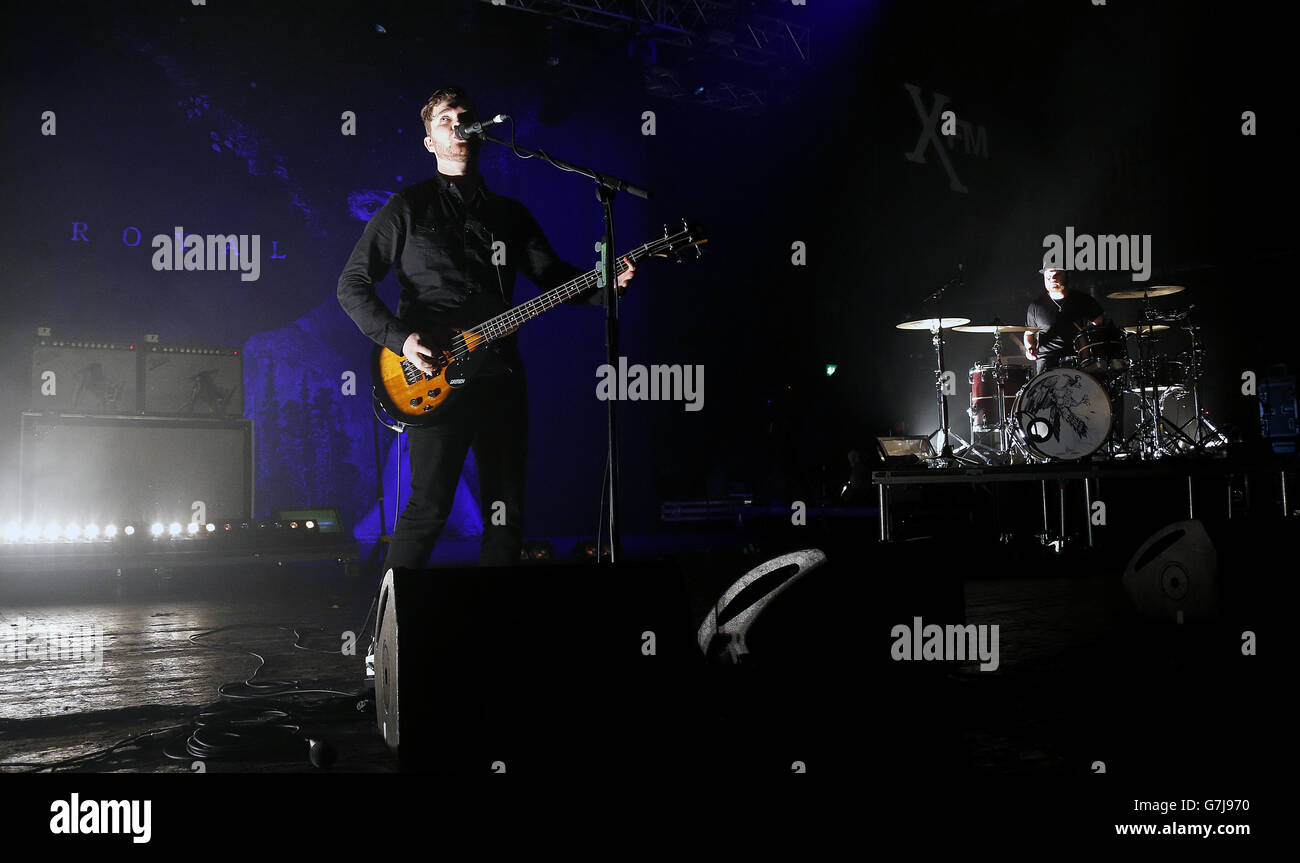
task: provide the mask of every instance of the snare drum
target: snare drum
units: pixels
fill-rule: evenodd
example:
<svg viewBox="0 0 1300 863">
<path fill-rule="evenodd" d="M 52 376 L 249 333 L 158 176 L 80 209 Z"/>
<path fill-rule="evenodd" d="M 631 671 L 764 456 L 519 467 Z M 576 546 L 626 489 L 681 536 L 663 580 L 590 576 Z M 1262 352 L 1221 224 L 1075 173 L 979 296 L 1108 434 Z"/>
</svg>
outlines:
<svg viewBox="0 0 1300 863">
<path fill-rule="evenodd" d="M 971 388 L 969 413 L 972 432 L 996 431 L 999 424 L 997 366 L 990 363 L 978 363 L 972 367 L 969 376 Z M 1003 417 L 1011 417 L 1016 393 L 1030 379 L 1031 367 L 1023 364 L 1002 365 L 1003 387 Z"/>
<path fill-rule="evenodd" d="M 1077 333 L 1073 341 L 1074 351 L 1078 358 L 1077 368 L 1092 375 L 1106 376 L 1121 373 L 1128 368 L 1129 364 L 1124 331 L 1112 325 L 1102 325 L 1090 324 Z"/>
<path fill-rule="evenodd" d="M 1034 455 L 1050 460 L 1074 460 L 1086 457 L 1097 451 L 1111 433 L 1113 418 L 1111 402 L 1106 390 L 1096 378 L 1086 372 L 1065 368 L 1048 369 L 1036 376 L 1017 393 L 1012 412 L 1014 418 L 1013 429 L 1019 441 Z"/>
</svg>

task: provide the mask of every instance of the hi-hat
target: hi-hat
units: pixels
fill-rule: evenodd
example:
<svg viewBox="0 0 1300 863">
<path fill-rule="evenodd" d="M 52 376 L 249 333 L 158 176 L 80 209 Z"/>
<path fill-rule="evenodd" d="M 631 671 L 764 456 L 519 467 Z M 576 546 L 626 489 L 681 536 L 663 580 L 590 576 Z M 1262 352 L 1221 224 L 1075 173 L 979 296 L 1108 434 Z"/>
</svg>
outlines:
<svg viewBox="0 0 1300 863">
<path fill-rule="evenodd" d="M 1003 325 L 999 324 L 990 324 L 988 325 L 966 325 L 954 327 L 957 331 L 973 333 L 1015 333 L 1036 332 L 1042 328 L 1036 327 Z"/>
<path fill-rule="evenodd" d="M 1147 325 L 1128 326 L 1123 328 L 1124 332 L 1131 334 L 1145 333 L 1162 331 L 1170 329 L 1169 325 L 1159 324 Z"/>
<path fill-rule="evenodd" d="M 1185 286 L 1168 285 L 1164 286 L 1153 286 L 1138 290 L 1129 290 L 1110 292 L 1106 296 L 1111 299 L 1139 299 L 1163 296 L 1175 294 L 1186 290 Z"/>
<path fill-rule="evenodd" d="M 898 324 L 895 328 L 907 330 L 933 330 L 939 328 L 950 328 L 971 323 L 970 319 L 962 317 L 943 317 L 941 323 L 939 318 L 922 319 Z"/>
</svg>

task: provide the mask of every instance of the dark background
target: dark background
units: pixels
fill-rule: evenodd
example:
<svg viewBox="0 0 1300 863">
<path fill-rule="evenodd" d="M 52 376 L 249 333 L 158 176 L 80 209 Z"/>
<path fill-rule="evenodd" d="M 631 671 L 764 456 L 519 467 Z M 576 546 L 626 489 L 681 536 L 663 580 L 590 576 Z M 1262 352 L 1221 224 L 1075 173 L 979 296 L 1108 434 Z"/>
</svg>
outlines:
<svg viewBox="0 0 1300 863">
<path fill-rule="evenodd" d="M 844 482 L 847 450 L 893 428 L 924 434 L 935 426 L 929 337 L 893 325 L 928 314 L 919 301 L 964 266 L 964 285 L 949 292 L 944 313 L 1022 322 L 1048 234 L 1152 234 L 1153 283 L 1189 286 L 1160 307 L 1195 305 L 1213 365 L 1204 396 L 1216 419 L 1256 435 L 1257 403 L 1238 394 L 1241 371 L 1296 364 L 1292 139 L 1284 133 L 1283 24 L 1267 4 L 1050 2 L 877 3 L 819 0 L 728 4 L 735 21 L 766 14 L 810 30 L 807 59 L 728 60 L 713 42 L 685 48 L 465 0 L 421 3 L 211 3 L 47 4 L 10 12 L 5 33 L 3 103 L 3 321 L 0 325 L 0 517 L 16 517 L 18 415 L 29 404 L 32 333 L 41 325 L 66 338 L 139 339 L 241 347 L 245 356 L 246 414 L 256 421 L 258 513 L 288 505 L 337 503 L 362 536 L 376 535 L 374 442 L 366 373 L 370 344 L 336 305 L 335 281 L 367 217 L 395 190 L 428 177 L 436 165 L 424 149 L 418 111 L 432 89 L 451 81 L 468 85 L 483 113 L 511 112 L 519 141 L 653 188 L 654 201 L 619 198 L 619 248 L 636 246 L 686 215 L 711 228 L 704 259 L 644 265 L 624 302 L 623 354 L 632 362 L 705 365 L 705 409 L 688 413 L 679 402 L 621 404 L 625 530 L 652 530 L 659 501 L 745 491 L 779 500 L 816 499 Z M 532 389 L 529 535 L 594 533 L 603 472 L 604 405 L 594 397 L 595 369 L 603 360 L 601 315 L 593 309 L 562 309 L 520 332 Z M 588 267 L 601 224 L 589 182 L 489 147 L 481 165 L 493 190 L 525 201 L 564 257 Z M 252 283 L 231 272 L 154 272 L 149 241 L 179 225 L 189 232 L 262 234 L 262 275 Z M 936 93 L 986 137 L 986 150 L 958 138 L 946 144 L 960 193 L 930 146 L 921 165 L 907 159 L 924 127 L 903 84 L 919 86 L 927 110 Z M 1104 300 L 1105 292 L 1134 286 L 1127 274 L 1076 273 L 1074 287 L 1094 293 L 1120 324 L 1136 323 L 1139 303 Z M 964 434 L 965 372 L 989 347 L 982 336 L 953 334 L 947 366 L 959 372 L 954 428 Z M 734 111 L 717 98 L 721 81 L 763 93 Z M 671 70 L 684 95 L 646 88 L 655 68 Z M 453 529 L 473 534 L 478 520 L 464 496 Z M 358 396 L 340 396 L 341 374 L 357 372 Z M 391 485 L 395 437 L 380 429 Z M 1258 135 L 1240 134 L 1244 110 L 1258 114 Z M 42 111 L 56 112 L 58 135 L 41 135 Z M 340 135 L 343 111 L 356 112 L 358 134 Z M 793 242 L 806 243 L 807 266 L 791 264 Z M 641 134 L 645 110 L 656 112 L 657 135 Z M 73 222 L 86 222 L 89 242 L 73 242 Z M 139 247 L 122 243 L 131 226 L 143 235 Z M 517 302 L 534 295 L 521 279 Z"/>
</svg>

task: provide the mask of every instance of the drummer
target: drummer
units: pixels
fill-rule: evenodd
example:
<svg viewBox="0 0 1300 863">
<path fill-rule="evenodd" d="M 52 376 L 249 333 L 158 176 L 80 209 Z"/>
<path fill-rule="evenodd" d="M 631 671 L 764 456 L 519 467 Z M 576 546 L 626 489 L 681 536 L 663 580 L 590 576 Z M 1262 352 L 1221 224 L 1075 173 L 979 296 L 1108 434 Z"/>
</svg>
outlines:
<svg viewBox="0 0 1300 863">
<path fill-rule="evenodd" d="M 1088 294 L 1070 290 L 1067 285 L 1067 271 L 1055 268 L 1045 268 L 1041 271 L 1045 292 L 1028 305 L 1026 326 L 1038 328 L 1038 332 L 1025 332 L 1024 345 L 1026 358 L 1037 361 L 1036 373 L 1059 366 L 1063 358 L 1073 353 L 1073 341 L 1076 334 L 1088 324 L 1103 324 L 1104 313 L 1097 301 Z"/>
</svg>

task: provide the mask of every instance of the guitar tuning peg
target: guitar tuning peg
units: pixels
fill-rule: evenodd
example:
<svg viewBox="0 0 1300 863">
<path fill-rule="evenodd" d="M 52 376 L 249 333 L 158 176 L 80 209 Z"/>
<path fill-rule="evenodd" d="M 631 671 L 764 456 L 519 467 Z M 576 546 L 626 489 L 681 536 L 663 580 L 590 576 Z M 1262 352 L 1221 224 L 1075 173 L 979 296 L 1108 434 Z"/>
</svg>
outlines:
<svg viewBox="0 0 1300 863">
<path fill-rule="evenodd" d="M 683 231 L 689 232 L 689 226 L 687 221 L 685 218 L 681 218 Z"/>
<path fill-rule="evenodd" d="M 702 248 L 697 244 L 694 248 L 697 255 L 697 260 L 703 257 Z"/>
<path fill-rule="evenodd" d="M 663 226 L 663 234 L 665 238 L 669 237 L 669 231 L 665 223 Z"/>
</svg>

